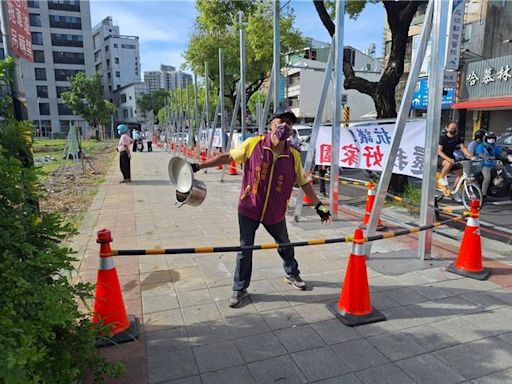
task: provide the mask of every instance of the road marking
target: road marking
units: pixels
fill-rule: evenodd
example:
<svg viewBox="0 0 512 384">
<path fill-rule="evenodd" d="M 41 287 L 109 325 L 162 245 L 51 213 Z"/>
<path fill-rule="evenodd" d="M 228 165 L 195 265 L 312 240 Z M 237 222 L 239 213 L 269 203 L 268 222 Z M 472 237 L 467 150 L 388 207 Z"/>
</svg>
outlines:
<svg viewBox="0 0 512 384">
<path fill-rule="evenodd" d="M 506 205 L 512 204 L 512 201 L 501 201 L 499 202 L 492 202 L 492 204 L 497 206 Z"/>
</svg>

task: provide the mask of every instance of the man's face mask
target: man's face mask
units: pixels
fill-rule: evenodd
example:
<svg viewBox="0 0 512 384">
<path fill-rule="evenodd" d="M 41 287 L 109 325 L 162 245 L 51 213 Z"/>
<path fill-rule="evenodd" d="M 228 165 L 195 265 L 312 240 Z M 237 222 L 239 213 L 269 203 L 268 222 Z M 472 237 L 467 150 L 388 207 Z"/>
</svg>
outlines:
<svg viewBox="0 0 512 384">
<path fill-rule="evenodd" d="M 286 123 L 282 123 L 278 125 L 277 126 L 275 132 L 276 138 L 280 141 L 284 141 L 288 139 L 291 135 L 292 134 L 292 130 L 291 126 Z"/>
<path fill-rule="evenodd" d="M 494 144 L 496 140 L 497 139 L 489 139 L 486 141 L 490 144 Z"/>
<path fill-rule="evenodd" d="M 455 135 L 457 132 L 457 128 L 455 127 L 450 127 L 448 130 L 448 131 L 451 135 Z"/>
</svg>

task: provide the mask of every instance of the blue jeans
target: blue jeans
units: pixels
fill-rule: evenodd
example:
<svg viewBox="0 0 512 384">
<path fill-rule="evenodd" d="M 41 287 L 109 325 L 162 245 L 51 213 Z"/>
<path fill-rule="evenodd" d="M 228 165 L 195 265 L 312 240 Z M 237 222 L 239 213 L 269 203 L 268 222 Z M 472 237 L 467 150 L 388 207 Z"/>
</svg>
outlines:
<svg viewBox="0 0 512 384">
<path fill-rule="evenodd" d="M 236 267 L 234 277 L 233 290 L 240 291 L 249 287 L 252 271 L 252 250 L 246 250 L 237 253 Z M 260 223 L 238 213 L 240 237 L 240 246 L 254 245 L 255 233 L 258 228 Z M 288 275 L 300 275 L 298 264 L 294 256 L 294 247 L 287 248 L 279 248 L 278 252 L 283 261 L 284 272 Z M 268 233 L 273 237 L 276 243 L 290 243 L 287 231 L 286 222 L 284 218 L 281 222 L 270 225 L 263 224 Z"/>
</svg>

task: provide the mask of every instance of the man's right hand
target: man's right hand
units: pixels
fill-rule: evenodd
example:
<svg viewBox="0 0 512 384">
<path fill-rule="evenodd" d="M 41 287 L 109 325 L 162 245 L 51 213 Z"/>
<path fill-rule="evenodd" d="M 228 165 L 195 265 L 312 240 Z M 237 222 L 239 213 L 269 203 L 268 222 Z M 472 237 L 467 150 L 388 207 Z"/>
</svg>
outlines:
<svg viewBox="0 0 512 384">
<path fill-rule="evenodd" d="M 447 161 L 452 165 L 456 164 L 455 163 L 455 159 L 451 158 L 450 157 Z"/>
<path fill-rule="evenodd" d="M 200 169 L 200 165 L 197 163 L 191 163 L 191 166 L 194 173 L 198 172 Z"/>
</svg>

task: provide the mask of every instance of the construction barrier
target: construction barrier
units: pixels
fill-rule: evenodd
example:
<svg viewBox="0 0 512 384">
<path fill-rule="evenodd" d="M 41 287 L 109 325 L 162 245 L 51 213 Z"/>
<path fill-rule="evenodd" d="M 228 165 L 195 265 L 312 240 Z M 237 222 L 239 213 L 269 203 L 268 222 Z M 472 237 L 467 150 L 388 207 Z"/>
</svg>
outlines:
<svg viewBox="0 0 512 384">
<path fill-rule="evenodd" d="M 98 344 L 102 345 L 116 344 L 135 340 L 139 336 L 137 319 L 133 316 L 128 316 L 125 307 L 117 273 L 112 256 L 110 244 L 113 241 L 110 230 L 103 229 L 97 232 L 97 241 L 100 245 L 100 265 L 97 276 L 97 282 L 93 310 L 93 323 L 105 325 L 109 328 L 113 336 L 110 340 Z"/>
<path fill-rule="evenodd" d="M 478 200 L 474 199 L 470 201 L 470 214 L 467 221 L 460 249 L 456 261 L 449 266 L 447 270 L 453 273 L 479 280 L 483 280 L 487 279 L 490 273 L 489 269 L 483 267 L 482 258 L 482 252 L 479 221 L 479 209 L 480 205 Z"/>
</svg>

